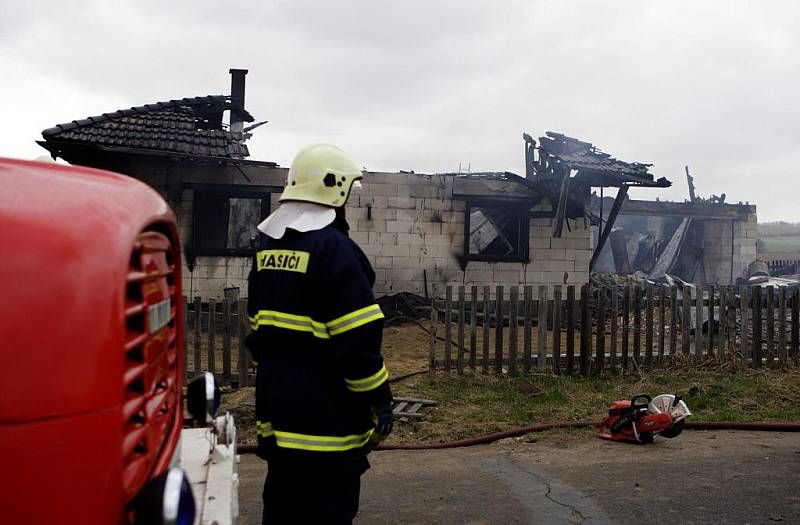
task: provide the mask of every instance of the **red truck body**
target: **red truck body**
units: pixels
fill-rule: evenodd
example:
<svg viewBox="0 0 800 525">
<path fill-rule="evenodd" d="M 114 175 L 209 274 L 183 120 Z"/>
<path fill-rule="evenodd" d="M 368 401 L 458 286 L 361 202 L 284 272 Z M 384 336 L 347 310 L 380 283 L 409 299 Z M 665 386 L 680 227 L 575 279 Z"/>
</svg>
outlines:
<svg viewBox="0 0 800 525">
<path fill-rule="evenodd" d="M 126 523 L 130 517 L 129 505 L 144 483 L 167 469 L 177 447 L 182 421 L 182 341 L 180 247 L 175 219 L 167 204 L 153 189 L 134 179 L 105 171 L 47 163 L 0 159 L 0 288 L 3 292 L 0 301 L 0 450 L 3 454 L 0 482 L 0 523 L 60 523 L 111 524 Z"/>
</svg>

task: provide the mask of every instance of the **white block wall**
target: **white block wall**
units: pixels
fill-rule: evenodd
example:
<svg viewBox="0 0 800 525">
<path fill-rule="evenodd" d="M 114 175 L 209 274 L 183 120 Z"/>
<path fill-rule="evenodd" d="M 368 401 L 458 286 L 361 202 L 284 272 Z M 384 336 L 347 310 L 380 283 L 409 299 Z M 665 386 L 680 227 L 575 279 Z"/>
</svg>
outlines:
<svg viewBox="0 0 800 525">
<path fill-rule="evenodd" d="M 758 239 L 757 226 L 757 215 L 753 213 L 748 215 L 747 221 L 713 220 L 704 220 L 704 250 L 705 282 L 719 284 L 732 284 L 756 258 L 756 243 Z M 702 272 L 698 272 L 696 280 L 702 279 Z M 733 223 L 733 240 L 731 236 L 731 229 Z"/>
<path fill-rule="evenodd" d="M 588 267 L 592 252 L 590 229 L 582 219 L 569 221 L 571 231 L 564 227 L 562 238 L 551 238 L 552 219 L 530 219 L 530 263 L 469 262 L 464 272 L 460 263 L 463 255 L 465 202 L 453 199 L 453 176 L 403 173 L 370 173 L 365 178 L 362 190 L 351 195 L 346 210 L 352 239 L 359 244 L 372 263 L 376 273 L 375 294 L 382 295 L 404 291 L 425 294 L 425 274 L 430 294 L 436 285 L 440 290 L 443 285 L 516 286 L 533 285 L 535 297 L 540 285 L 570 284 L 579 285 L 588 281 Z M 225 287 L 240 287 L 242 296 L 246 296 L 246 282 L 250 261 L 244 258 L 222 257 L 198 257 L 192 277 L 184 267 L 184 293 L 205 297 L 222 297 Z M 184 190 L 178 217 L 182 235 L 187 239 L 192 225 L 192 190 Z M 550 203 L 535 208 L 540 211 L 550 211 Z M 279 194 L 272 195 L 272 210 L 276 207 Z"/>
</svg>

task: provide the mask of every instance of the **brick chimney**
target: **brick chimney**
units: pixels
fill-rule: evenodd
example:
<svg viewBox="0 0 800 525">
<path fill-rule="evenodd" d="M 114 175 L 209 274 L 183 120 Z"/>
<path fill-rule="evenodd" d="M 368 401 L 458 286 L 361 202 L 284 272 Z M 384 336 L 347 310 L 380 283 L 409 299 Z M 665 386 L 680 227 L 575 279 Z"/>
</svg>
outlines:
<svg viewBox="0 0 800 525">
<path fill-rule="evenodd" d="M 245 109 L 245 77 L 249 71 L 245 69 L 230 69 L 229 72 L 231 76 L 231 102 L 235 108 Z M 236 110 L 232 110 L 230 114 L 229 130 L 233 132 L 242 132 L 244 125 L 244 121 Z"/>
</svg>

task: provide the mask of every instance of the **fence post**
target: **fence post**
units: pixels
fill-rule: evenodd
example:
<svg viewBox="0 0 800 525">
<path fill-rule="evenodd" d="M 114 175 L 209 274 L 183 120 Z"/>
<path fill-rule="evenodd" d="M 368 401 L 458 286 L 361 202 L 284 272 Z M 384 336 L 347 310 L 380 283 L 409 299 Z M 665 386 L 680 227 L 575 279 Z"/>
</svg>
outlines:
<svg viewBox="0 0 800 525">
<path fill-rule="evenodd" d="M 523 369 L 525 374 L 530 373 L 532 356 L 532 306 L 532 286 L 524 286 L 524 327 L 523 344 L 524 348 L 523 353 Z"/>
<path fill-rule="evenodd" d="M 654 300 L 653 285 L 648 283 L 646 286 L 646 315 L 645 338 L 645 366 L 652 367 L 653 359 L 653 349 L 654 335 L 653 331 L 654 327 Z"/>
<path fill-rule="evenodd" d="M 208 354 L 207 358 L 208 362 L 208 371 L 216 374 L 216 298 L 210 298 L 209 301 L 208 334 Z"/>
<path fill-rule="evenodd" d="M 779 363 L 784 367 L 787 363 L 786 332 L 786 296 L 784 287 L 778 287 L 779 299 L 779 321 L 778 328 L 779 332 L 778 337 L 778 355 Z"/>
<path fill-rule="evenodd" d="M 775 288 L 772 286 L 767 287 L 766 302 L 766 327 L 767 345 L 765 354 L 767 365 L 771 367 L 774 363 L 775 353 L 775 315 L 774 300 Z"/>
<path fill-rule="evenodd" d="M 597 324 L 594 374 L 600 376 L 602 373 L 604 365 L 605 347 L 605 342 L 606 306 L 606 288 L 602 286 L 597 288 Z"/>
<path fill-rule="evenodd" d="M 222 350 L 223 370 L 223 384 L 230 385 L 231 381 L 231 335 L 232 329 L 231 322 L 230 299 L 226 298 L 223 301 L 223 346 Z"/>
<path fill-rule="evenodd" d="M 193 344 L 194 348 L 194 376 L 198 375 L 202 372 L 201 357 L 201 297 L 195 297 L 194 338 Z"/>
<path fill-rule="evenodd" d="M 634 328 L 633 326 L 634 336 L 633 340 L 634 348 L 633 356 L 634 362 L 637 366 L 641 363 L 641 334 L 642 312 L 642 288 L 637 284 L 634 288 Z"/>
<path fill-rule="evenodd" d="M 464 365 L 465 326 L 464 328 L 465 314 L 465 287 L 461 284 L 458 288 L 458 347 L 457 362 L 457 371 L 459 375 L 463 375 Z"/>
<path fill-rule="evenodd" d="M 581 376 L 588 376 L 589 357 L 591 350 L 591 334 L 590 299 L 590 285 L 587 283 L 582 286 L 580 302 L 581 310 L 581 327 L 579 367 L 579 372 Z"/>
<path fill-rule="evenodd" d="M 612 373 L 616 371 L 617 359 L 617 349 L 618 343 L 617 339 L 618 317 L 618 286 L 611 286 L 611 303 L 610 344 L 609 369 Z"/>
<path fill-rule="evenodd" d="M 696 307 L 695 316 L 695 355 L 699 360 L 702 356 L 703 351 L 702 338 L 702 318 L 704 303 L 704 288 L 702 283 L 698 283 L 696 286 L 697 297 L 695 299 L 695 309 Z"/>
<path fill-rule="evenodd" d="M 682 338 L 682 351 L 684 355 L 689 356 L 691 352 L 691 343 L 690 339 L 691 333 L 691 310 L 692 288 L 685 286 L 682 289 L 682 298 L 681 302 L 682 318 L 681 334 Z"/>
<path fill-rule="evenodd" d="M 452 356 L 451 325 L 452 301 L 452 286 L 448 284 L 446 288 L 445 305 L 445 340 L 444 345 L 445 357 L 444 368 L 446 373 L 450 373 L 452 364 L 451 360 Z"/>
<path fill-rule="evenodd" d="M 749 314 L 748 310 L 750 302 L 748 295 L 749 290 L 746 285 L 740 285 L 740 333 L 741 331 L 740 337 L 741 357 L 746 366 L 750 356 L 749 337 L 748 330 Z"/>
<path fill-rule="evenodd" d="M 189 324 L 188 317 L 189 313 L 188 308 L 188 301 L 187 296 L 182 296 L 182 304 L 183 336 L 182 361 L 184 383 L 188 383 L 188 346 Z"/>
<path fill-rule="evenodd" d="M 435 374 L 437 337 L 438 313 L 436 306 L 436 288 L 434 287 L 432 291 L 431 310 L 431 315 L 430 319 L 431 323 L 430 334 L 430 344 L 428 360 L 429 368 L 429 375 L 432 379 Z"/>
<path fill-rule="evenodd" d="M 503 286 L 496 286 L 495 309 L 495 373 L 502 374 L 503 354 L 503 327 L 504 323 L 503 312 L 503 306 L 504 290 Z"/>
<path fill-rule="evenodd" d="M 239 344 L 238 367 L 238 384 L 239 388 L 250 386 L 249 383 L 250 354 L 245 342 L 251 328 L 248 315 L 248 298 L 238 300 L 238 323 Z"/>
<path fill-rule="evenodd" d="M 561 302 L 562 290 L 560 285 L 554 285 L 553 304 L 553 334 L 552 338 L 553 356 L 553 370 L 555 374 L 560 374 L 561 334 Z"/>
<path fill-rule="evenodd" d="M 477 295 L 478 286 L 472 286 L 470 292 L 470 304 L 471 308 L 470 315 L 470 350 L 469 365 L 472 372 L 474 373 L 476 366 L 477 344 L 477 306 L 478 302 Z"/>
<path fill-rule="evenodd" d="M 715 317 L 714 313 L 715 293 L 715 289 L 714 285 L 709 285 L 708 290 L 708 319 L 707 324 L 708 328 L 707 339 L 707 357 L 714 358 L 715 354 L 714 349 L 714 325 Z"/>
<path fill-rule="evenodd" d="M 508 370 L 509 376 L 514 377 L 517 375 L 517 326 L 518 302 L 518 286 L 510 286 L 510 293 L 509 316 L 509 361 Z"/>
<path fill-rule="evenodd" d="M 792 288 L 791 309 L 791 343 L 792 353 L 796 359 L 800 359 L 800 289 L 795 287 Z"/>
<path fill-rule="evenodd" d="M 670 288 L 670 334 L 669 353 L 671 358 L 674 358 L 677 354 L 677 321 L 678 317 L 677 294 L 677 289 L 673 284 Z"/>
<path fill-rule="evenodd" d="M 570 284 L 567 288 L 567 302 L 566 311 L 567 315 L 566 368 L 567 374 L 572 374 L 574 371 L 574 345 L 575 325 L 576 321 L 575 314 L 575 286 Z"/>
<path fill-rule="evenodd" d="M 548 310 L 547 286 L 540 286 L 539 289 L 538 310 L 537 314 L 538 318 L 538 359 L 537 364 L 538 368 L 546 368 L 547 344 L 547 332 Z"/>
<path fill-rule="evenodd" d="M 621 345 L 622 343 L 621 362 L 621 366 L 623 370 L 627 370 L 629 357 L 629 343 L 630 321 L 630 303 L 631 299 L 630 294 L 631 289 L 629 285 L 625 285 L 624 289 L 623 302 L 622 336 Z"/>
<path fill-rule="evenodd" d="M 659 291 L 658 303 L 659 309 L 659 322 L 658 345 L 658 359 L 657 361 L 659 366 L 663 365 L 665 353 L 665 337 L 666 315 L 666 289 L 661 285 L 658 289 Z"/>
<path fill-rule="evenodd" d="M 718 324 L 719 328 L 718 355 L 723 360 L 727 354 L 727 311 L 728 293 L 727 286 L 724 285 L 719 287 L 719 319 Z"/>
<path fill-rule="evenodd" d="M 489 368 L 490 339 L 491 321 L 491 313 L 490 286 L 483 286 L 483 316 L 482 339 L 482 345 L 483 349 L 482 356 L 482 370 L 484 374 L 488 374 Z"/>
<path fill-rule="evenodd" d="M 762 358 L 762 312 L 761 289 L 758 285 L 752 288 L 753 297 L 752 301 L 753 315 L 753 319 L 752 323 L 753 327 L 752 364 L 753 368 L 759 368 L 763 365 Z"/>
</svg>

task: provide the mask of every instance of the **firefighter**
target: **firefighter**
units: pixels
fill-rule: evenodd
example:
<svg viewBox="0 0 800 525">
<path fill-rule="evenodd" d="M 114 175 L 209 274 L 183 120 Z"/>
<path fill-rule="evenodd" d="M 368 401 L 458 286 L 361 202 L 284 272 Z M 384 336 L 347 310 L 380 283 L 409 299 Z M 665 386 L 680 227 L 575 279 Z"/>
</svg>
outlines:
<svg viewBox="0 0 800 525">
<path fill-rule="evenodd" d="M 366 456 L 373 446 L 392 431 L 391 393 L 387 373 L 380 351 L 384 317 L 372 293 L 375 275 L 363 251 L 349 238 L 344 206 L 352 190 L 361 186 L 362 172 L 338 147 L 320 143 L 301 150 L 292 163 L 278 209 L 258 225 L 255 256 L 249 278 L 248 312 L 253 330 L 246 340 L 256 365 L 256 412 L 259 455 L 269 463 L 264 489 L 264 523 L 350 524 L 358 511 L 361 475 L 370 467 Z"/>
</svg>

